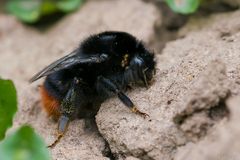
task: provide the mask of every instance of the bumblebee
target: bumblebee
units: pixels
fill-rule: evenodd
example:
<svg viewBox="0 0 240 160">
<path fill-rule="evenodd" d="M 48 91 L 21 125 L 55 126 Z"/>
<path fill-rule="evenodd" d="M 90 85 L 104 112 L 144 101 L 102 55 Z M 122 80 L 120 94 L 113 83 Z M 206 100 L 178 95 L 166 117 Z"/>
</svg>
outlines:
<svg viewBox="0 0 240 160">
<path fill-rule="evenodd" d="M 70 121 L 77 118 L 86 118 L 95 116 L 102 102 L 113 96 L 117 96 L 124 105 L 131 109 L 131 111 L 144 117 L 144 118 L 148 116 L 148 114 L 141 112 L 124 92 L 130 87 L 135 86 L 142 86 L 149 87 L 149 84 L 152 82 L 156 64 L 154 54 L 147 49 L 142 42 L 138 40 L 133 36 L 125 32 L 108 31 L 93 35 L 84 40 L 77 48 L 68 55 L 54 62 L 42 70 L 31 78 L 29 82 L 33 82 L 41 78 L 46 76 L 44 83 L 40 88 L 43 105 L 49 115 L 58 120 L 58 136 L 55 142 L 50 147 L 56 146 L 56 144 L 64 134 Z"/>
</svg>

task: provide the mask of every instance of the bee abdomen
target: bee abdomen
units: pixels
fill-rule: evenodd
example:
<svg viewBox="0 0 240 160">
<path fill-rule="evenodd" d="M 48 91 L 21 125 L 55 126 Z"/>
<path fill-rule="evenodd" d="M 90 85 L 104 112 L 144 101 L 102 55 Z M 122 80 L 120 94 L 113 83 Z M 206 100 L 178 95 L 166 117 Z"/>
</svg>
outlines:
<svg viewBox="0 0 240 160">
<path fill-rule="evenodd" d="M 40 91 L 42 104 L 44 109 L 45 109 L 49 116 L 51 116 L 55 119 L 57 120 L 59 118 L 60 114 L 60 102 L 55 98 L 49 94 L 47 89 L 46 89 L 43 84 L 41 87 L 40 85 Z"/>
</svg>

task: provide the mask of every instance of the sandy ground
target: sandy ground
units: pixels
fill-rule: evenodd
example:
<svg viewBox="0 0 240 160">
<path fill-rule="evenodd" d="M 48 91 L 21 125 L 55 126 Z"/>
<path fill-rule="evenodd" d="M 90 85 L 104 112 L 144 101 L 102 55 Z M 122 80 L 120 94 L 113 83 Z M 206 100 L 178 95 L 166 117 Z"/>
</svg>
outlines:
<svg viewBox="0 0 240 160">
<path fill-rule="evenodd" d="M 133 114 L 116 98 L 110 99 L 103 103 L 96 117 L 97 127 L 86 128 L 86 120 L 76 120 L 72 122 L 66 135 L 58 145 L 51 150 L 52 158 L 59 160 L 97 159 L 158 160 L 179 160 L 194 159 L 199 160 L 203 159 L 214 160 L 224 159 L 235 160 L 240 159 L 240 142 L 236 140 L 240 135 L 238 124 L 240 79 L 240 58 L 239 53 L 240 47 L 240 10 L 226 13 L 220 13 L 202 17 L 191 17 L 187 24 L 178 31 L 179 39 L 167 43 L 161 54 L 156 52 L 157 72 L 154 83 L 148 90 L 144 88 L 137 88 L 127 93 L 133 100 L 139 108 L 151 116 L 148 120 Z M 137 0 L 119 0 L 115 1 L 89 1 L 78 11 L 65 17 L 46 31 L 40 31 L 33 27 L 23 25 L 10 15 L 0 14 L 0 73 L 2 77 L 12 79 L 15 83 L 18 91 L 19 109 L 14 121 L 14 128 L 26 123 L 31 124 L 34 128 L 44 139 L 47 144 L 51 143 L 54 139 L 56 130 L 56 123 L 48 117 L 42 109 L 39 100 L 38 86 L 42 81 L 30 85 L 27 80 L 35 73 L 54 60 L 68 53 L 77 46 L 79 42 L 90 34 L 106 30 L 120 30 L 129 32 L 149 44 L 156 36 L 154 26 L 162 24 L 161 15 L 152 3 L 147 3 Z M 159 46 L 163 46 L 162 42 L 155 41 L 154 46 L 159 43 Z M 238 1 L 230 1 L 237 5 Z"/>
</svg>

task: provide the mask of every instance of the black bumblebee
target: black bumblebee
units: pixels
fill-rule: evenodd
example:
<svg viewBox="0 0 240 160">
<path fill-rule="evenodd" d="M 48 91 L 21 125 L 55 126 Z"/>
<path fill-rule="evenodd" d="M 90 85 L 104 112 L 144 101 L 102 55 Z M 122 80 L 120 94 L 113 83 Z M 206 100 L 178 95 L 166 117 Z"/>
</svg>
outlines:
<svg viewBox="0 0 240 160">
<path fill-rule="evenodd" d="M 107 31 L 91 36 L 82 42 L 78 48 L 68 55 L 54 62 L 35 75 L 29 81 L 33 82 L 46 75 L 46 79 L 40 90 L 42 97 L 43 105 L 49 114 L 58 120 L 58 138 L 50 147 L 54 146 L 60 139 L 63 135 L 67 128 L 69 121 L 76 118 L 84 118 L 94 116 L 97 112 L 101 103 L 108 98 L 115 95 L 129 108 L 135 113 L 139 114 L 145 117 L 149 115 L 138 110 L 128 96 L 123 93 L 127 88 L 136 85 L 144 86 L 148 87 L 152 80 L 155 73 L 155 67 L 156 63 L 154 59 L 154 54 L 145 48 L 142 42 L 138 40 L 133 36 L 124 32 Z"/>
</svg>

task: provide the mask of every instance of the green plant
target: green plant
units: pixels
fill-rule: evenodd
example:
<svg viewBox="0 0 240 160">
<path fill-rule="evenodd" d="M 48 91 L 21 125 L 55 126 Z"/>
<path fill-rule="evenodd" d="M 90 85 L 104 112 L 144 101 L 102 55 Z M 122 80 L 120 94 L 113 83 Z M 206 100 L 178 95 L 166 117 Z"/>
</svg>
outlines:
<svg viewBox="0 0 240 160">
<path fill-rule="evenodd" d="M 12 120 L 17 110 L 17 101 L 16 90 L 12 81 L 8 80 L 4 80 L 0 79 L 0 140 L 1 140 L 5 137 L 5 133 L 8 128 L 12 126 Z"/>
<path fill-rule="evenodd" d="M 179 13 L 183 14 L 187 14 L 194 13 L 198 8 L 200 4 L 200 0 L 165 0 L 166 2 L 173 11 Z"/>
<path fill-rule="evenodd" d="M 12 121 L 15 114 L 17 110 L 17 101 L 16 90 L 12 81 L 10 80 L 6 80 L 0 79 L 0 141 L 0 160 L 50 160 L 49 152 L 48 151 L 45 144 L 44 143 L 41 139 L 34 131 L 32 128 L 26 125 L 21 127 L 15 132 L 5 137 L 5 134 L 8 128 L 12 126 Z"/>
<path fill-rule="evenodd" d="M 7 3 L 7 10 L 16 17 L 24 22 L 29 23 L 33 23 L 37 22 L 40 18 L 46 15 L 49 15 L 58 12 L 62 12 L 67 13 L 76 10 L 83 2 L 83 0 L 9 0 Z"/>
</svg>

